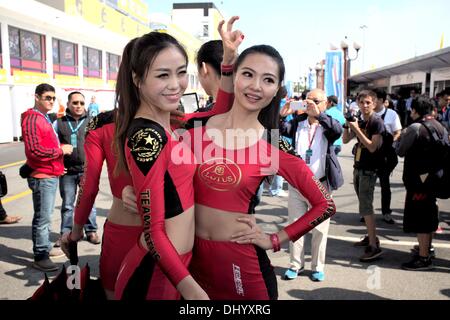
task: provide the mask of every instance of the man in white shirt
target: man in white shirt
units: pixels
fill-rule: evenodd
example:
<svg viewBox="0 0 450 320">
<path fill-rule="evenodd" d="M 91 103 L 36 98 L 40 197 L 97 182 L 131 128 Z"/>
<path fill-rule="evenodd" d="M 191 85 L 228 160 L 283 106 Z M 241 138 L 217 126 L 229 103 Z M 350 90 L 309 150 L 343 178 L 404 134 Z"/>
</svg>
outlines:
<svg viewBox="0 0 450 320">
<path fill-rule="evenodd" d="M 307 108 L 305 113 L 296 116 L 288 122 L 287 130 L 281 130 L 283 135 L 292 138 L 292 143 L 293 147 L 297 153 L 307 164 L 316 178 L 331 192 L 326 173 L 326 161 L 327 151 L 340 136 L 342 132 L 342 127 L 340 123 L 325 113 L 327 102 L 327 97 L 324 90 L 316 89 L 309 92 L 306 98 Z M 331 219 L 327 219 L 311 231 L 312 232 L 311 253 L 311 267 L 312 271 L 311 280 L 316 281 L 323 281 L 325 277 L 324 272 L 327 238 L 330 220 Z M 304 270 L 305 260 L 304 236 L 294 243 L 290 242 L 290 264 L 283 278 L 289 280 L 295 279 L 299 273 Z M 288 218 L 291 223 L 307 213 L 309 203 L 296 189 L 289 186 L 288 205 Z"/>
<path fill-rule="evenodd" d="M 374 92 L 376 93 L 377 97 L 376 105 L 374 111 L 379 117 L 383 119 L 386 129 L 393 137 L 394 142 L 398 140 L 400 136 L 402 127 L 400 121 L 398 114 L 394 110 L 387 108 L 385 108 L 384 103 L 387 97 L 385 90 L 375 89 Z M 391 215 L 392 211 L 390 207 L 391 201 L 390 176 L 392 171 L 380 169 L 377 173 L 378 177 L 380 181 L 381 193 L 381 197 L 383 220 L 390 225 L 395 223 Z"/>
</svg>

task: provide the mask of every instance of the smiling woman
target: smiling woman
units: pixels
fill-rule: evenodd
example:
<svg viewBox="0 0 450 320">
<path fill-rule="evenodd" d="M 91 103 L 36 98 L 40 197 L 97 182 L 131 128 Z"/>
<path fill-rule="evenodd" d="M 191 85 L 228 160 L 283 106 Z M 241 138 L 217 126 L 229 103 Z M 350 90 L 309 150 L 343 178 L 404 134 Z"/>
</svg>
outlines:
<svg viewBox="0 0 450 320">
<path fill-rule="evenodd" d="M 285 70 L 283 60 L 277 50 L 267 45 L 257 45 L 244 50 L 239 56 L 234 66 L 235 78 L 235 97 L 232 108 L 229 112 L 205 119 L 202 127 L 190 130 L 191 146 L 199 165 L 194 177 L 194 186 L 196 194 L 196 205 L 195 209 L 196 227 L 195 248 L 191 266 L 193 276 L 206 291 L 210 299 L 227 300 L 265 300 L 278 298 L 278 290 L 274 271 L 266 252 L 267 248 L 279 251 L 282 243 L 290 240 L 294 241 L 335 213 L 334 203 L 319 181 L 315 178 L 303 160 L 296 156 L 275 134 L 278 125 L 279 105 L 284 92 L 281 88 Z M 305 196 L 311 204 L 311 208 L 305 215 L 278 232 L 270 235 L 264 233 L 256 226 L 254 218 L 247 215 L 254 213 L 256 193 L 264 179 L 277 173 L 282 176 Z M 194 140 L 198 135 L 194 130 L 200 130 L 203 137 L 201 141 Z M 219 145 L 218 139 L 212 139 L 214 133 L 224 138 Z M 239 131 L 239 135 L 226 134 Z"/>
<path fill-rule="evenodd" d="M 132 177 L 134 191 L 137 197 L 137 207 L 143 223 L 143 233 L 124 260 L 117 278 L 115 289 L 115 298 L 126 299 L 177 299 L 181 296 L 185 299 L 208 299 L 207 294 L 192 277 L 187 268 L 191 260 L 194 241 L 194 192 L 192 182 L 196 164 L 193 154 L 181 136 L 172 131 L 170 124 L 170 112 L 176 111 L 187 84 L 187 56 L 182 46 L 171 36 L 165 33 L 151 32 L 128 43 L 125 49 L 119 71 L 116 91 L 118 104 L 116 122 L 116 143 L 119 155 L 119 164 L 117 170 L 125 169 Z M 236 56 L 237 48 L 242 41 L 241 32 L 231 30 L 233 23 L 239 17 L 232 17 L 228 23 L 228 31 L 223 33 L 225 41 L 223 60 L 224 64 L 232 64 Z M 221 82 L 220 90 L 231 89 L 232 77 L 225 77 Z M 229 101 L 230 94 L 223 91 L 224 101 Z M 175 149 L 180 156 L 177 160 L 173 155 Z M 208 115 L 222 108 L 214 108 Z M 224 22 L 219 25 L 220 29 Z"/>
<path fill-rule="evenodd" d="M 193 161 L 185 161 L 183 165 L 174 166 L 170 161 L 171 148 L 181 143 L 174 136 L 170 129 L 170 113 L 178 108 L 180 99 L 187 86 L 187 68 L 188 58 L 184 49 L 174 37 L 164 33 L 152 32 L 129 42 L 125 48 L 118 74 L 116 92 L 118 107 L 116 115 L 116 144 L 119 157 L 117 171 L 129 171 L 137 198 L 138 209 L 143 221 L 143 234 L 123 261 L 115 287 L 115 296 L 119 299 L 178 299 L 181 295 L 185 298 L 206 298 L 206 294 L 190 275 L 187 269 L 191 256 L 194 226 L 192 178 L 194 167 Z M 164 204 L 168 201 L 173 205 L 169 208 Z"/>
</svg>

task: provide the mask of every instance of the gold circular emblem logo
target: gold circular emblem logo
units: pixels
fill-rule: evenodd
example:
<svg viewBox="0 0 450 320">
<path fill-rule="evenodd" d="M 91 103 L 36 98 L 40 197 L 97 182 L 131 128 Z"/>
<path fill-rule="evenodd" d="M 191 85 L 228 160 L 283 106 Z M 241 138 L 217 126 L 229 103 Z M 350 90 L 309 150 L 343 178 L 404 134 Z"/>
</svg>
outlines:
<svg viewBox="0 0 450 320">
<path fill-rule="evenodd" d="M 136 160 L 142 162 L 149 162 L 154 160 L 159 154 L 161 150 L 162 146 L 162 138 L 160 134 L 155 130 L 151 128 L 145 128 L 136 132 L 132 137 L 133 145 L 131 152 L 136 155 Z"/>
<path fill-rule="evenodd" d="M 201 164 L 198 169 L 197 173 L 199 178 L 210 188 L 214 190 L 221 191 L 228 191 L 233 189 L 238 186 L 241 180 L 242 176 L 241 170 L 238 165 L 234 162 L 228 159 L 224 158 L 214 158 L 216 159 L 211 159 Z"/>
</svg>

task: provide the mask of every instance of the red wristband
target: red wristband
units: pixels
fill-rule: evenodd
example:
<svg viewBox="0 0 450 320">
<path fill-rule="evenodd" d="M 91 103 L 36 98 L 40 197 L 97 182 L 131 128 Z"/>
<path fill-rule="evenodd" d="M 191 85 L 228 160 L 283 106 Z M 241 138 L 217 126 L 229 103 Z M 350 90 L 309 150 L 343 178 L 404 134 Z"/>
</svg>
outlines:
<svg viewBox="0 0 450 320">
<path fill-rule="evenodd" d="M 226 76 L 231 76 L 233 74 L 234 66 L 235 65 L 223 65 L 222 63 L 221 68 L 221 75 Z"/>
<path fill-rule="evenodd" d="M 221 64 L 221 70 L 226 71 L 232 71 L 234 69 L 234 65 L 233 64 L 229 65 L 227 65 Z"/>
<path fill-rule="evenodd" d="M 275 252 L 280 251 L 281 247 L 278 235 L 277 233 L 274 233 L 270 235 L 270 239 L 272 243 L 273 251 Z"/>
</svg>

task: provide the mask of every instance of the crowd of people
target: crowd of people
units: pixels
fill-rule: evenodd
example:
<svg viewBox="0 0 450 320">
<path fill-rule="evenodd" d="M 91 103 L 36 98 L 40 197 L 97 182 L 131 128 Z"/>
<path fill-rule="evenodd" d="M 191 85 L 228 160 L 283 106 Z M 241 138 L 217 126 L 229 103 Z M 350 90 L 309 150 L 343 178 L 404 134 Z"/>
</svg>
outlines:
<svg viewBox="0 0 450 320">
<path fill-rule="evenodd" d="M 353 182 L 361 216 L 368 234 L 354 245 L 364 247 L 360 262 L 373 262 L 383 253 L 377 233 L 373 203 L 376 180 L 380 180 L 383 221 L 392 225 L 390 177 L 397 163 L 397 155 L 406 158 L 403 179 L 406 190 L 403 231 L 416 233 L 419 245 L 411 260 L 401 265 L 405 270 L 431 270 L 432 234 L 438 227 L 438 209 L 435 195 L 422 178 L 434 166 L 425 159 L 430 150 L 431 132 L 424 129 L 430 124 L 436 136 L 448 145 L 449 106 L 450 95 L 446 90 L 440 94 L 438 104 L 423 96 L 406 99 L 402 115 L 398 107 L 383 90 L 362 90 L 356 97 L 357 110 L 352 105 L 343 113 L 336 96 L 329 96 L 321 89 L 312 90 L 292 99 L 288 98 L 283 84 L 285 69 L 283 59 L 276 49 L 267 45 L 253 45 L 237 54 L 245 35 L 233 26 L 238 17 L 234 16 L 225 24 L 222 20 L 218 29 L 222 40 L 210 41 L 202 45 L 196 57 L 199 81 L 210 99 L 206 108 L 192 114 L 178 112 L 180 101 L 188 85 L 186 51 L 175 38 L 166 33 L 152 32 L 131 40 L 124 49 L 117 79 L 115 109 L 101 113 L 93 96 L 90 108 L 86 111 L 84 94 L 76 91 L 69 94 L 65 116 L 53 121 L 48 116 L 55 101 L 55 88 L 48 84 L 37 85 L 35 92 L 35 105 L 22 115 L 22 132 L 27 161 L 20 171 L 32 191 L 33 206 L 32 237 L 35 268 L 45 272 L 58 270 L 51 257 L 74 254 L 69 248 L 85 236 L 93 245 L 101 242 L 97 230 L 95 203 L 104 160 L 106 162 L 113 199 L 104 228 L 100 264 L 100 278 L 107 298 L 127 300 L 163 299 L 264 300 L 278 298 L 277 279 L 266 250 L 279 251 L 283 243 L 289 242 L 290 259 L 283 278 L 292 281 L 305 269 L 304 235 L 311 230 L 311 280 L 324 282 L 327 239 L 330 219 L 336 211 L 332 193 L 344 184 L 338 157 L 343 145 L 355 139 Z M 266 234 L 253 218 L 265 184 L 269 187 L 272 196 L 287 195 L 288 224 L 272 234 Z M 60 237 L 53 247 L 50 242 L 50 227 L 58 185 L 62 199 Z M 0 203 L 0 223 L 17 223 L 21 218 L 7 216 Z M 293 110 L 294 101 L 300 101 L 302 108 Z M 283 190 L 284 179 L 289 189 Z"/>
</svg>

